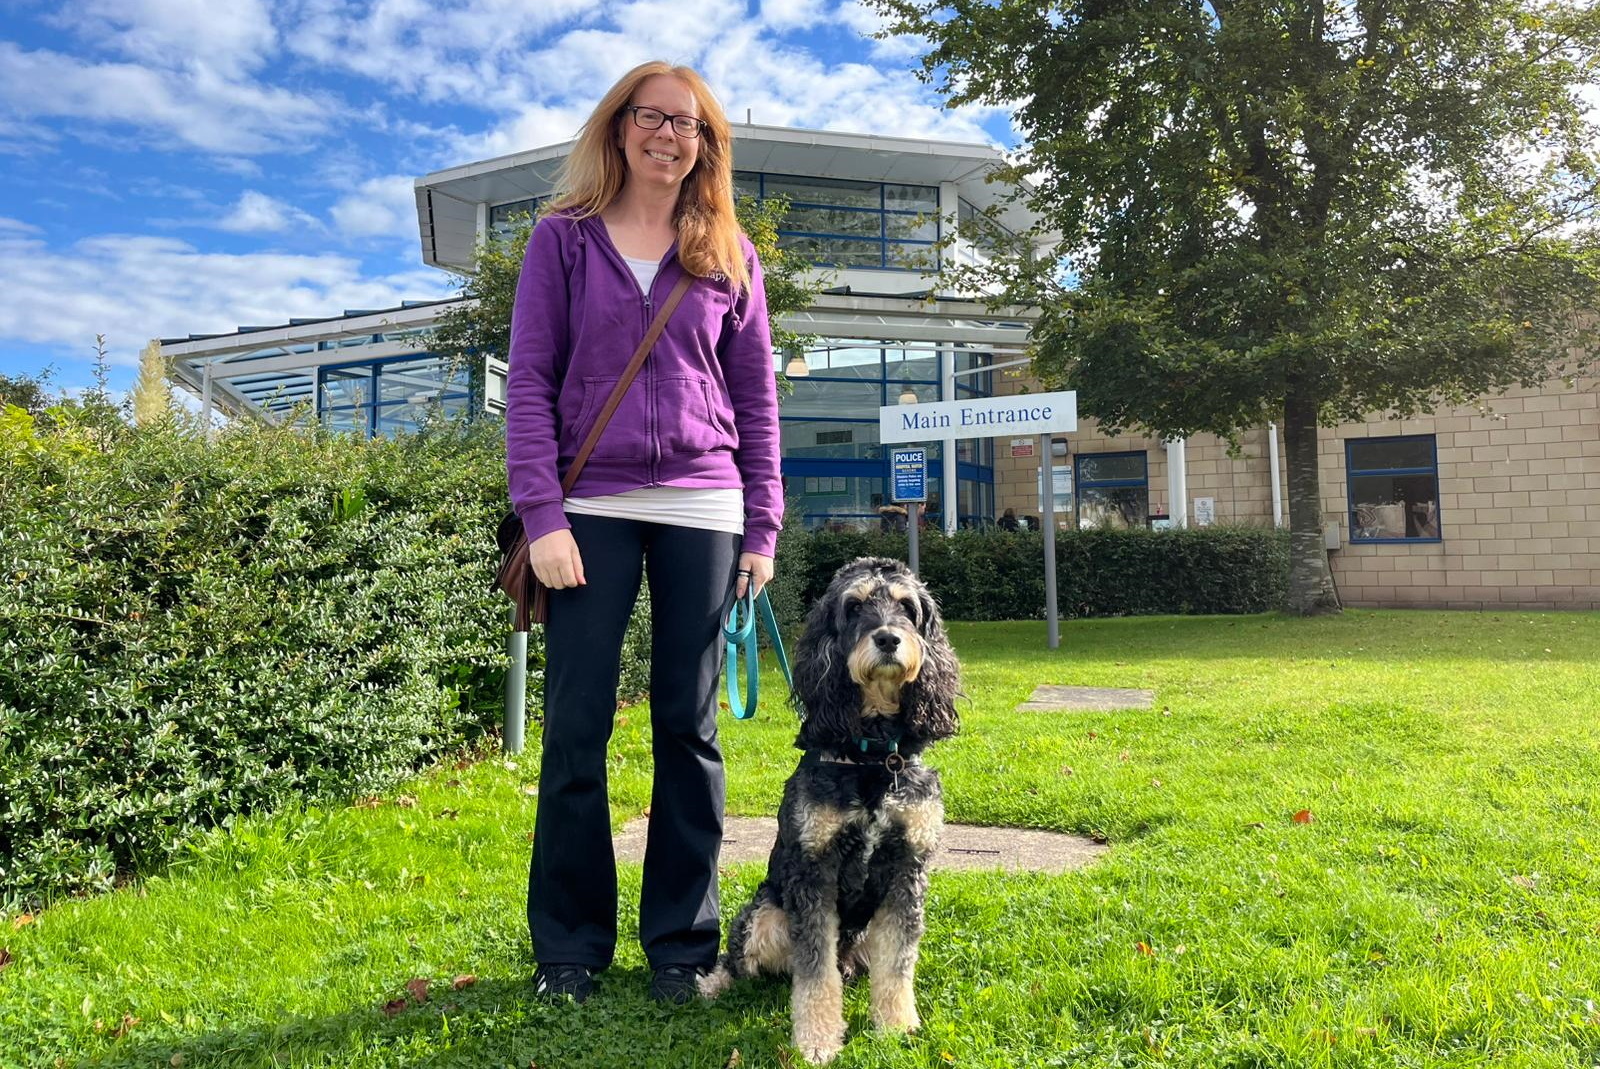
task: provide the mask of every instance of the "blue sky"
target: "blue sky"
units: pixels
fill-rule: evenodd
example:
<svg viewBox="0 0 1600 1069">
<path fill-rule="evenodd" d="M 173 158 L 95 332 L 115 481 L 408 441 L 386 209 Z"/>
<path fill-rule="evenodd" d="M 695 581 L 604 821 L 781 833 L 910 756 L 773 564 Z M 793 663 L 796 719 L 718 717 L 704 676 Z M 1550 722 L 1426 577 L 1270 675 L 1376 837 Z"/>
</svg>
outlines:
<svg viewBox="0 0 1600 1069">
<path fill-rule="evenodd" d="M 688 63 L 704 72 L 732 118 L 782 125 L 1011 144 L 1008 116 L 998 109 L 941 110 L 937 96 L 913 77 L 916 42 L 870 40 L 879 17 L 853 0 L 68 0 L 0 0 L 0 374 L 53 369 L 53 385 L 74 389 L 88 383 L 95 334 L 106 334 L 114 389 L 129 386 L 144 341 L 448 295 L 449 276 L 422 265 L 411 187 L 415 176 L 570 138 L 604 89 L 633 64 L 653 57 Z"/>
</svg>

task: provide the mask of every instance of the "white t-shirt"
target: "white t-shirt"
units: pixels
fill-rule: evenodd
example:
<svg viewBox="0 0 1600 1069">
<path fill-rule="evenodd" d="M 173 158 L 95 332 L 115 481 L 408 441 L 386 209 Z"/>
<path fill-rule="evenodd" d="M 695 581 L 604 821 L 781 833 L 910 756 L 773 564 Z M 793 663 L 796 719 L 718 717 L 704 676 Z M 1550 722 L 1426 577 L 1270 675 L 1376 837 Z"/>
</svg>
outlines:
<svg viewBox="0 0 1600 1069">
<path fill-rule="evenodd" d="M 659 268 L 659 262 L 650 260 L 633 258 L 624 256 L 625 261 L 637 279 L 642 293 L 648 295 Z"/>
<path fill-rule="evenodd" d="M 744 531 L 744 507 L 742 490 L 737 488 L 704 488 L 661 486 L 641 488 L 617 494 L 579 498 L 567 497 L 563 509 L 567 512 L 699 528 L 742 535 Z"/>
</svg>

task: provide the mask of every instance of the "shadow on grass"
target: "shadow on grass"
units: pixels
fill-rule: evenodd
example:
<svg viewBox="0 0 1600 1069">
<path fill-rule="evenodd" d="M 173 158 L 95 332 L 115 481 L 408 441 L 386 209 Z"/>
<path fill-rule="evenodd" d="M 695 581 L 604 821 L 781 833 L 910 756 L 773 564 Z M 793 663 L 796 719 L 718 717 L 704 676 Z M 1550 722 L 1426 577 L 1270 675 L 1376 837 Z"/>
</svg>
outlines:
<svg viewBox="0 0 1600 1069">
<path fill-rule="evenodd" d="M 332 1016 L 249 1023 L 184 1037 L 131 1033 L 107 1053 L 70 1063 L 82 1069 L 124 1069 L 177 1066 L 187 1069 L 231 1069 L 361 1065 L 469 1069 L 596 1067 L 626 1069 L 723 1069 L 731 1063 L 752 1066 L 786 1064 L 790 993 L 786 979 L 742 982 L 715 1002 L 698 1001 L 679 1007 L 660 1006 L 648 998 L 649 970 L 613 968 L 601 975 L 599 991 L 585 1004 L 547 1005 L 533 998 L 528 980 L 483 980 L 459 991 L 436 983 L 426 1004 L 412 1004 L 392 1017 L 385 1014 L 379 1002 Z M 853 1035 L 864 1022 L 851 1020 Z"/>
</svg>

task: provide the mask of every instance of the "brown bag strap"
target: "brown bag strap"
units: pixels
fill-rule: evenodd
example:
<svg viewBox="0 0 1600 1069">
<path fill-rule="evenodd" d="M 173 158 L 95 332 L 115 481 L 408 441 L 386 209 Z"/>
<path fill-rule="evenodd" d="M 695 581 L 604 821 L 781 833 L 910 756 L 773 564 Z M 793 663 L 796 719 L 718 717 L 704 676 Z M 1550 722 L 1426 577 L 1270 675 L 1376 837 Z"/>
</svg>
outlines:
<svg viewBox="0 0 1600 1069">
<path fill-rule="evenodd" d="M 563 497 L 569 493 L 598 440 L 676 307 L 695 278 L 685 270 L 653 319 L 644 337 L 604 405 L 562 482 Z"/>
</svg>

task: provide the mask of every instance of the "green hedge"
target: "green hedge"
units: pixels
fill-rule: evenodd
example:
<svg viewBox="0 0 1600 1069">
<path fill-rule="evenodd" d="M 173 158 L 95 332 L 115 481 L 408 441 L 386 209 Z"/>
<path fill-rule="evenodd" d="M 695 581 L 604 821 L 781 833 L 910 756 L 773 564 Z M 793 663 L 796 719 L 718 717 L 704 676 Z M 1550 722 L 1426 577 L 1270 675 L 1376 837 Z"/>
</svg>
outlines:
<svg viewBox="0 0 1600 1069">
<path fill-rule="evenodd" d="M 1287 533 L 1248 526 L 1163 531 L 1064 530 L 1056 535 L 1058 610 L 1063 617 L 1169 614 L 1241 614 L 1280 609 L 1287 589 Z M 950 536 L 927 530 L 920 539 L 921 573 L 949 619 L 981 621 L 1042 618 L 1045 611 L 1042 532 L 962 531 Z M 806 605 L 821 595 L 836 568 L 861 554 L 908 558 L 907 535 L 785 531 L 775 582 L 775 609 L 787 627 L 796 626 Z"/>
<path fill-rule="evenodd" d="M 180 423 L 135 431 L 89 406 L 50 409 L 37 422 L 16 406 L 0 410 L 0 630 L 0 904 L 105 888 L 118 874 L 160 864 L 196 830 L 295 800 L 334 800 L 381 788 L 493 729 L 502 719 L 506 601 L 488 592 L 494 527 L 505 501 L 503 450 L 497 430 L 445 430 L 395 441 L 332 436 L 313 430 L 237 425 L 209 444 Z M 645 621 L 636 615 L 625 658 L 624 691 L 642 693 L 648 669 Z M 530 634 L 529 687 L 535 701 L 542 678 L 542 634 Z"/>
</svg>

